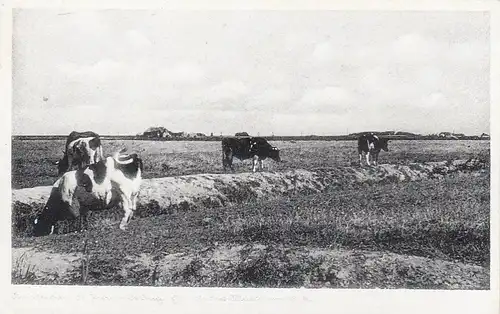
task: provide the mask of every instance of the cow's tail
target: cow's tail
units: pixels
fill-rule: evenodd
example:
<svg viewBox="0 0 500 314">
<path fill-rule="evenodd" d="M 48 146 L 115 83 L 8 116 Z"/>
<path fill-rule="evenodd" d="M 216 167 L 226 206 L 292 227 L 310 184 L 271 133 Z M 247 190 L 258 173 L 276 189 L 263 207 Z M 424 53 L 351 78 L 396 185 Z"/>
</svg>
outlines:
<svg viewBox="0 0 500 314">
<path fill-rule="evenodd" d="M 135 153 L 123 155 L 121 154 L 126 151 L 126 148 L 123 149 L 113 154 L 113 158 L 117 164 L 127 164 L 134 163 L 142 170 L 143 166 L 143 163 L 141 158 Z"/>
<path fill-rule="evenodd" d="M 138 167 L 141 171 L 142 174 L 143 170 L 144 167 L 142 159 L 139 157 L 136 158 L 138 165 Z"/>
<path fill-rule="evenodd" d="M 130 154 L 126 155 L 119 155 L 119 152 L 118 152 L 114 154 L 113 158 L 115 163 L 123 165 L 133 164 L 132 165 L 142 172 L 144 171 L 144 167 L 143 160 L 135 153 Z"/>
<path fill-rule="evenodd" d="M 112 154 L 113 159 L 118 160 L 122 158 L 120 157 L 126 157 L 122 154 L 127 151 L 127 148 L 125 147 L 118 151 L 114 151 L 116 152 Z"/>
</svg>

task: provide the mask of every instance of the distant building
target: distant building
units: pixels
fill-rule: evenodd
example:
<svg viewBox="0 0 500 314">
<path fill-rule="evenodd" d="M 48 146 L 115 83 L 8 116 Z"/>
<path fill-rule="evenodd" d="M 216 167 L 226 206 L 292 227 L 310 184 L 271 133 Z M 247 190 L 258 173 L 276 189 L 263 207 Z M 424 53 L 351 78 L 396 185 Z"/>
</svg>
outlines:
<svg viewBox="0 0 500 314">
<path fill-rule="evenodd" d="M 169 132 L 166 128 L 162 127 L 150 127 L 142 134 L 144 137 L 153 138 L 161 138 L 168 137 L 170 136 Z"/>
<path fill-rule="evenodd" d="M 170 135 L 174 138 L 186 137 L 186 133 L 184 132 L 170 132 Z"/>
<path fill-rule="evenodd" d="M 239 132 L 235 133 L 235 136 L 248 136 L 250 135 L 246 132 Z"/>
<path fill-rule="evenodd" d="M 465 137 L 465 134 L 461 133 L 443 132 L 442 132 L 437 135 L 440 137 L 441 137 L 453 139 L 457 139 Z"/>
<path fill-rule="evenodd" d="M 202 138 L 207 136 L 203 133 L 188 133 L 184 135 L 187 137 L 192 138 Z"/>
<path fill-rule="evenodd" d="M 159 126 L 161 127 L 151 127 L 149 128 L 141 134 L 140 135 L 144 137 L 151 138 L 200 138 L 205 137 L 207 136 L 203 133 L 197 132 L 190 133 L 182 132 L 174 132 L 170 131 L 164 127 Z"/>
<path fill-rule="evenodd" d="M 482 139 L 490 139 L 490 135 L 486 133 L 482 133 L 480 137 Z"/>
</svg>

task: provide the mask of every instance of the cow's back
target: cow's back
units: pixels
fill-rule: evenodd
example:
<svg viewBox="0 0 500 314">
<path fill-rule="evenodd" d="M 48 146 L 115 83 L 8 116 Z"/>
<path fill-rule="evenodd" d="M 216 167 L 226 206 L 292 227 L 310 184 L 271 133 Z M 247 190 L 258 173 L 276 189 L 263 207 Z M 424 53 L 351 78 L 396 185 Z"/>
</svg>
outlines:
<svg viewBox="0 0 500 314">
<path fill-rule="evenodd" d="M 272 146 L 265 138 L 261 137 L 252 137 L 248 140 L 252 143 L 252 145 L 263 148 L 272 147 Z"/>
<path fill-rule="evenodd" d="M 222 149 L 224 154 L 229 154 L 230 152 L 236 157 L 240 158 L 244 158 L 244 159 L 249 157 L 250 143 L 251 137 L 227 137 L 222 139 Z"/>
<path fill-rule="evenodd" d="M 97 133 L 90 131 L 88 131 L 82 132 L 73 131 L 68 135 L 66 143 L 66 147 L 68 147 L 69 144 L 75 140 L 80 139 L 78 138 L 94 137 L 97 139 L 99 146 L 100 144 L 100 137 Z"/>
</svg>

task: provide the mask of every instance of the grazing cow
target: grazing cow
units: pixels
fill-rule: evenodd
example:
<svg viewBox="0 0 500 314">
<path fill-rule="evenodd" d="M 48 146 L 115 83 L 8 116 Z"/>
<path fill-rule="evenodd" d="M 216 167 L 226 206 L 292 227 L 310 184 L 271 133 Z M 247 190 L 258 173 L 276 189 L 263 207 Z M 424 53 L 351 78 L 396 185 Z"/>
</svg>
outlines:
<svg viewBox="0 0 500 314">
<path fill-rule="evenodd" d="M 98 134 L 90 131 L 80 132 L 73 131 L 69 135 L 66 142 L 63 158 L 60 159 L 56 164 L 58 167 L 58 175 L 61 175 L 67 171 L 71 170 L 72 166 L 76 165 L 78 169 L 82 169 L 87 165 L 93 164 L 104 159 L 100 138 Z"/>
<path fill-rule="evenodd" d="M 281 161 L 278 148 L 274 147 L 261 137 L 246 137 L 242 138 L 230 137 L 222 138 L 222 151 L 223 167 L 225 171 L 228 166 L 231 170 L 235 170 L 232 165 L 233 157 L 243 160 L 253 158 L 253 166 L 252 170 L 254 173 L 258 162 L 262 171 L 263 169 L 263 161 L 268 157 L 278 162 Z"/>
<path fill-rule="evenodd" d="M 370 165 L 370 155 L 372 155 L 373 164 L 377 166 L 378 160 L 378 156 L 381 150 L 388 151 L 388 141 L 390 140 L 384 138 L 380 138 L 376 135 L 372 133 L 368 134 L 362 134 L 358 139 L 358 144 L 359 162 L 361 166 L 362 160 L 362 154 L 365 153 L 366 155 L 366 161 L 367 165 Z"/>
<path fill-rule="evenodd" d="M 120 224 L 120 229 L 125 230 L 137 207 L 137 199 L 142 179 L 143 164 L 141 159 L 136 154 L 122 155 L 115 153 L 112 157 L 108 157 L 104 160 L 101 160 L 82 169 L 67 172 L 58 180 L 54 184 L 49 198 L 42 212 L 34 221 L 34 230 L 35 236 L 51 234 L 56 221 L 71 218 L 77 218 L 82 214 L 80 204 L 75 194 L 78 187 L 82 187 L 96 199 L 98 204 L 101 209 L 112 208 L 119 201 L 124 211 L 124 215 Z"/>
</svg>

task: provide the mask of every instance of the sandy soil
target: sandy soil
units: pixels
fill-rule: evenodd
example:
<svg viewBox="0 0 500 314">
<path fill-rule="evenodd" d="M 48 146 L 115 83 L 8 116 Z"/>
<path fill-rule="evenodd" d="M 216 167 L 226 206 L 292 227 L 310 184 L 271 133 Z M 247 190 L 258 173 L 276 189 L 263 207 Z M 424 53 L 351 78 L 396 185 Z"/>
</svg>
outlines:
<svg viewBox="0 0 500 314">
<path fill-rule="evenodd" d="M 188 282 L 192 286 L 227 286 L 227 282 L 231 282 L 230 286 L 247 286 L 258 283 L 262 286 L 266 286 L 266 276 L 276 276 L 284 278 L 277 286 L 301 286 L 309 288 L 422 288 L 445 289 L 484 289 L 489 286 L 489 270 L 483 267 L 414 256 L 408 256 L 385 252 L 373 252 L 353 250 L 331 250 L 308 248 L 279 247 L 254 244 L 245 245 L 212 247 L 202 252 L 180 252 L 164 254 L 161 256 L 143 253 L 135 256 L 127 256 L 122 268 L 116 273 L 124 283 L 135 278 L 138 273 L 146 273 L 144 284 L 163 286 L 182 285 Z M 34 281 L 55 284 L 71 283 L 78 276 L 83 263 L 80 255 L 42 252 L 27 248 L 14 248 L 13 253 L 13 263 L 18 262 L 21 257 L 26 265 L 33 265 Z"/>
</svg>

